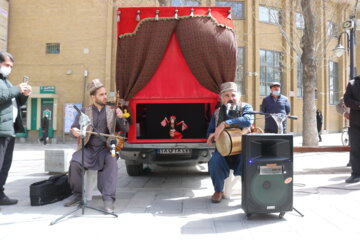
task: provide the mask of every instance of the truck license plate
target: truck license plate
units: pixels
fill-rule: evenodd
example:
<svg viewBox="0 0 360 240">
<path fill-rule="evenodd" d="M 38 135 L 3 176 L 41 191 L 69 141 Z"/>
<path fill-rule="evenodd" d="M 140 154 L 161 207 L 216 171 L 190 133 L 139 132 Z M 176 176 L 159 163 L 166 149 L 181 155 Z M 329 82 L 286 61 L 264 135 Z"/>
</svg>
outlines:
<svg viewBox="0 0 360 240">
<path fill-rule="evenodd" d="M 158 152 L 160 154 L 191 154 L 192 150 L 191 149 L 187 149 L 171 148 L 167 148 L 165 149 L 159 149 Z"/>
</svg>

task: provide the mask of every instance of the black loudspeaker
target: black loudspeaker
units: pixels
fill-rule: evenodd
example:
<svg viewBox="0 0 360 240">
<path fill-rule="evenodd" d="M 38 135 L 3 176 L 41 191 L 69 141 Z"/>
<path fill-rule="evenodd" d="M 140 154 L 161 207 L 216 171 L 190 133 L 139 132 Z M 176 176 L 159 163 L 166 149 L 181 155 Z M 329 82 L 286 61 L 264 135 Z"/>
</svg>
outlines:
<svg viewBox="0 0 360 240">
<path fill-rule="evenodd" d="M 242 136 L 242 158 L 243 162 L 242 175 L 242 208 L 248 217 L 254 213 L 274 213 L 279 212 L 281 217 L 288 211 L 293 211 L 293 136 L 286 134 L 250 134 Z"/>
</svg>

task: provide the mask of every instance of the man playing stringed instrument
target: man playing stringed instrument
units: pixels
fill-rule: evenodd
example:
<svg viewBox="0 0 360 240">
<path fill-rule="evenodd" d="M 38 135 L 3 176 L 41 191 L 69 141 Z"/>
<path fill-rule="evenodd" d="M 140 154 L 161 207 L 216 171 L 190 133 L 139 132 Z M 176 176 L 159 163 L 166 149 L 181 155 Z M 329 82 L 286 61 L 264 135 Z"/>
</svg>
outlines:
<svg viewBox="0 0 360 240">
<path fill-rule="evenodd" d="M 220 134 L 227 128 L 237 128 L 241 129 L 250 127 L 253 122 L 253 115 L 245 113 L 253 111 L 252 105 L 240 102 L 240 94 L 237 90 L 237 85 L 233 82 L 226 82 L 221 85 L 221 93 L 220 91 L 221 104 L 220 108 L 216 109 L 212 117 L 207 131 L 208 135 L 207 143 L 211 146 L 214 141 L 218 141 Z M 225 157 L 223 157 L 216 149 L 208 164 L 209 171 L 215 191 L 211 199 L 212 203 L 219 203 L 223 197 L 224 180 L 229 176 L 230 169 L 234 169 L 234 175 L 241 175 L 241 154 Z"/>
<path fill-rule="evenodd" d="M 114 212 L 114 204 L 116 196 L 116 186 L 118 169 L 116 156 L 112 156 L 108 148 L 107 139 L 103 136 L 114 135 L 115 131 L 119 131 L 128 132 L 128 124 L 120 108 L 116 109 L 110 106 L 106 105 L 107 101 L 107 92 L 103 85 L 99 79 L 94 79 L 87 87 L 93 104 L 82 109 L 82 111 L 90 118 L 91 124 L 87 129 L 90 132 L 95 131 L 103 135 L 87 134 L 84 140 L 84 168 L 98 171 L 98 187 L 103 197 L 105 211 L 110 212 Z M 69 170 L 69 181 L 73 194 L 69 202 L 65 203 L 64 206 L 70 206 L 79 203 L 81 199 L 82 186 L 81 181 L 81 166 L 82 154 L 81 145 L 79 145 L 78 150 L 73 154 Z M 71 134 L 76 137 L 80 137 L 80 126 L 79 122 L 80 114 L 78 114 L 71 127 Z"/>
</svg>

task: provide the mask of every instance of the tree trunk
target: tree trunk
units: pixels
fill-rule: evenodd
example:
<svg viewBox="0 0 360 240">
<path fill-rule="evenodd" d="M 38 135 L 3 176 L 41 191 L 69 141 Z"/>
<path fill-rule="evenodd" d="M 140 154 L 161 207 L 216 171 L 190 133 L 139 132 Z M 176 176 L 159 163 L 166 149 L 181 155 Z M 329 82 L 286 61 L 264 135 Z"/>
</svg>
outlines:
<svg viewBox="0 0 360 240">
<path fill-rule="evenodd" d="M 318 146 L 318 138 L 316 120 L 315 92 L 316 79 L 317 75 L 317 66 L 315 54 L 315 26 L 317 26 L 316 18 L 314 15 L 313 0 L 301 0 L 301 5 L 303 12 L 305 26 L 304 33 L 302 39 L 302 48 L 303 52 L 301 58 L 303 66 L 303 90 L 304 88 L 303 97 L 303 146 Z"/>
</svg>

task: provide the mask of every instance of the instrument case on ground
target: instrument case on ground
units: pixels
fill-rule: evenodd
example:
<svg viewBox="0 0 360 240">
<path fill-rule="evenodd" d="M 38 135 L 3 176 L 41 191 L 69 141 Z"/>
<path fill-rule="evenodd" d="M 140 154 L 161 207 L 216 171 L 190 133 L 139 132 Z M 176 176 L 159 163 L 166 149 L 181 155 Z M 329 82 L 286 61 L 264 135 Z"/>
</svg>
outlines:
<svg viewBox="0 0 360 240">
<path fill-rule="evenodd" d="M 68 182 L 68 176 L 69 175 L 65 174 L 58 175 L 52 176 L 49 179 L 34 183 L 30 185 L 30 194 L 31 206 L 39 206 L 57 202 L 62 200 L 68 197 L 72 194 L 70 186 Z"/>
</svg>

